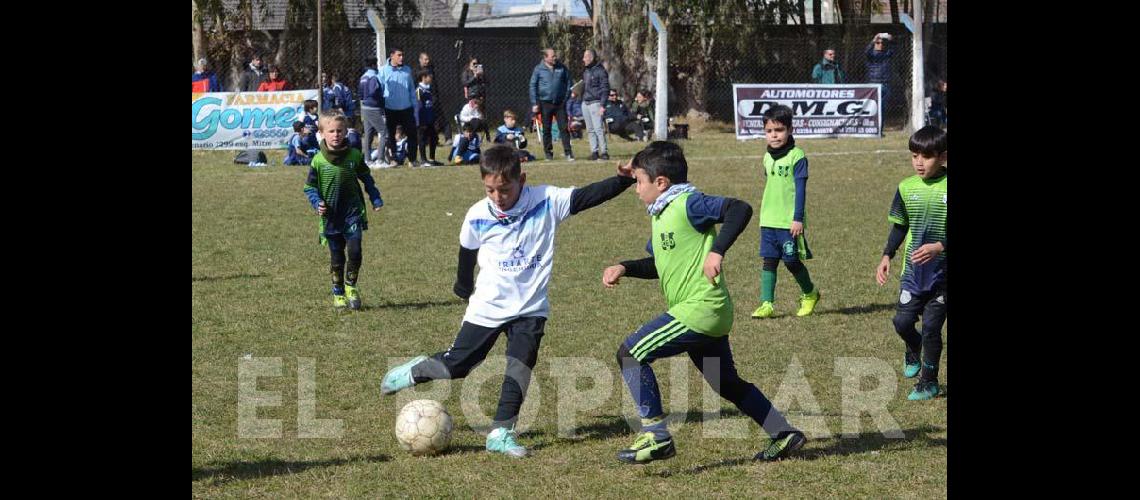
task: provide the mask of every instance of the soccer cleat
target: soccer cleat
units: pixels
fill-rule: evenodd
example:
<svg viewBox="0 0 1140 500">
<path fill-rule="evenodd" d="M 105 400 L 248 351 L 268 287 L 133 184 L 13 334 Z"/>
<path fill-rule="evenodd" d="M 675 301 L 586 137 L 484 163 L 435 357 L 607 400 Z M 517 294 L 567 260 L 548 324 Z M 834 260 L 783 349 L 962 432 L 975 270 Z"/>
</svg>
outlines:
<svg viewBox="0 0 1140 500">
<path fill-rule="evenodd" d="M 600 159 L 603 160 L 607 161 L 610 160 L 610 157 L 607 152 L 606 154 L 605 152 L 600 155 Z"/>
<path fill-rule="evenodd" d="M 546 153 L 545 156 L 545 160 L 549 161 L 553 161 L 554 160 L 554 156 L 553 153 Z"/>
<path fill-rule="evenodd" d="M 904 355 L 904 364 L 903 373 L 905 378 L 913 378 L 917 376 L 921 367 L 919 355 L 918 353 L 914 353 L 907 351 Z"/>
<path fill-rule="evenodd" d="M 334 293 L 333 298 L 334 307 L 339 309 L 340 308 L 344 308 L 348 306 L 348 302 L 346 296 L 342 294 L 338 295 Z"/>
<path fill-rule="evenodd" d="M 921 400 L 929 400 L 935 398 L 940 392 L 937 381 L 919 381 L 914 387 L 907 399 L 912 401 Z"/>
<path fill-rule="evenodd" d="M 774 312 L 774 307 L 772 302 L 765 301 L 753 312 L 751 316 L 754 318 L 768 318 L 772 316 Z"/>
<path fill-rule="evenodd" d="M 434 166 L 432 162 L 428 161 L 423 161 L 420 165 L 421 168 L 431 167 Z"/>
<path fill-rule="evenodd" d="M 348 307 L 353 310 L 361 310 L 361 301 L 358 289 L 354 286 L 346 285 L 345 290 L 345 296 L 347 300 Z"/>
<path fill-rule="evenodd" d="M 571 162 L 575 161 L 574 155 L 570 153 L 566 153 L 564 157 L 565 160 L 569 162 Z"/>
<path fill-rule="evenodd" d="M 455 156 L 453 160 L 453 164 L 457 165 L 461 165 L 463 161 L 462 157 L 458 156 Z"/>
<path fill-rule="evenodd" d="M 427 359 L 427 357 L 422 355 L 414 358 L 405 363 L 393 368 L 386 373 L 382 380 L 381 391 L 383 395 L 390 395 L 412 386 L 415 384 L 411 372 L 414 366 Z"/>
<path fill-rule="evenodd" d="M 591 161 L 597 161 L 599 158 L 599 156 L 597 152 L 595 151 L 596 152 L 591 152 L 589 159 Z"/>
<path fill-rule="evenodd" d="M 486 442 L 486 451 L 497 453 L 502 453 L 513 458 L 522 458 L 528 456 L 528 450 L 515 441 L 515 431 L 504 427 L 500 427 L 495 429 L 487 435 Z"/>
<path fill-rule="evenodd" d="M 757 454 L 753 460 L 766 461 L 775 461 L 784 459 L 791 453 L 801 448 L 806 442 L 806 438 L 802 432 L 798 431 L 786 431 L 783 436 L 773 440 L 766 449 Z"/>
<path fill-rule="evenodd" d="M 813 312 L 816 305 L 820 299 L 820 293 L 817 286 L 810 294 L 803 294 L 800 296 L 801 304 L 795 316 L 801 317 L 809 315 Z"/>
<path fill-rule="evenodd" d="M 638 464 L 642 464 L 657 460 L 668 459 L 676 455 L 673 438 L 669 437 L 661 441 L 656 440 L 653 432 L 644 432 L 639 434 L 629 449 L 623 449 L 617 453 L 617 459 L 623 463 Z"/>
</svg>

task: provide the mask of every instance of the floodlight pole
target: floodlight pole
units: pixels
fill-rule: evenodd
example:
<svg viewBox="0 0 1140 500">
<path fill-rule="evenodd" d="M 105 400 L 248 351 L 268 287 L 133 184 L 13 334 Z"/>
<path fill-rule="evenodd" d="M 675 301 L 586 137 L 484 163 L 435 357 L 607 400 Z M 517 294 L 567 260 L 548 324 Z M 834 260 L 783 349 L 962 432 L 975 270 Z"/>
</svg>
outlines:
<svg viewBox="0 0 1140 500">
<path fill-rule="evenodd" d="M 649 11 L 650 22 L 658 35 L 658 50 L 657 65 L 655 123 L 654 139 L 659 140 L 666 140 L 668 118 L 667 113 L 668 105 L 667 82 L 667 56 L 668 52 L 666 27 L 661 22 L 655 11 Z"/>
<path fill-rule="evenodd" d="M 923 26 L 923 0 L 914 0 L 914 17 L 912 39 L 912 74 L 911 105 L 911 127 L 914 132 L 925 126 L 924 114 L 925 110 L 924 79 Z"/>
</svg>

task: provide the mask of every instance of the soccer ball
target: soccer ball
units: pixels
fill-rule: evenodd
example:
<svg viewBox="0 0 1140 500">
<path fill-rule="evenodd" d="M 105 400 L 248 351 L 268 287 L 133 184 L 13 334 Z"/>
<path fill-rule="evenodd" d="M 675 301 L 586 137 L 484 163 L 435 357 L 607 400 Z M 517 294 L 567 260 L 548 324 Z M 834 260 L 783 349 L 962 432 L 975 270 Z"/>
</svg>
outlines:
<svg viewBox="0 0 1140 500">
<path fill-rule="evenodd" d="M 401 447 L 416 456 L 433 455 L 446 449 L 449 444 L 453 427 L 452 419 L 442 404 L 433 400 L 415 400 L 404 406 L 397 418 L 395 428 L 395 435 Z"/>
</svg>

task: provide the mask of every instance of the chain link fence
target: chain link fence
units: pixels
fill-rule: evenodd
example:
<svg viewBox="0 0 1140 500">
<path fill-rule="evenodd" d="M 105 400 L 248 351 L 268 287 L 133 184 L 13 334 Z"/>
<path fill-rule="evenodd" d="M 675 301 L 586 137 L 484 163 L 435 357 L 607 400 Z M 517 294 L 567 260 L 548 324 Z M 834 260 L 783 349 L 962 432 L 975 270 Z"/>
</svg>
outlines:
<svg viewBox="0 0 1140 500">
<path fill-rule="evenodd" d="M 541 61 L 540 49 L 546 46 L 554 47 L 576 81 L 582 77 L 581 52 L 593 47 L 590 27 L 575 26 L 554 35 L 538 27 L 479 29 L 400 27 L 386 31 L 385 44 L 388 49 L 399 48 L 405 52 L 405 63 L 419 71 L 418 54 L 428 52 L 434 65 L 437 108 L 448 135 L 455 132 L 447 126 L 465 103 L 460 76 L 473 56 L 483 65 L 487 86 L 483 111 L 492 129 L 500 124 L 503 110 L 512 109 L 529 125 L 530 102 L 527 88 L 533 68 Z M 811 83 L 812 68 L 821 61 L 824 49 L 832 48 L 849 84 L 867 82 L 867 49 L 875 33 L 886 32 L 893 36 L 889 95 L 884 122 L 885 128 L 900 128 L 908 123 L 911 91 L 911 35 L 902 24 L 873 24 L 855 28 L 843 25 L 772 25 L 743 52 L 726 43 L 713 53 L 705 83 L 705 107 L 712 119 L 733 122 L 732 83 Z M 318 88 L 316 18 L 295 20 L 291 29 L 235 31 L 209 34 L 207 56 L 225 90 L 234 90 L 253 53 L 261 53 L 268 64 L 275 64 L 292 88 Z M 343 26 L 323 29 L 322 71 L 346 84 L 358 101 L 357 82 L 364 70 L 365 59 L 376 54 L 375 35 L 371 29 Z M 946 24 L 935 24 L 925 55 L 927 90 L 938 78 L 946 79 Z M 690 104 L 683 75 L 691 75 L 694 69 L 671 60 L 669 84 L 669 115 L 684 114 Z M 631 103 L 635 82 L 647 80 L 646 75 L 626 75 L 627 88 L 620 89 L 623 98 Z M 682 37 L 694 36 L 681 26 L 670 29 L 671 47 Z"/>
</svg>

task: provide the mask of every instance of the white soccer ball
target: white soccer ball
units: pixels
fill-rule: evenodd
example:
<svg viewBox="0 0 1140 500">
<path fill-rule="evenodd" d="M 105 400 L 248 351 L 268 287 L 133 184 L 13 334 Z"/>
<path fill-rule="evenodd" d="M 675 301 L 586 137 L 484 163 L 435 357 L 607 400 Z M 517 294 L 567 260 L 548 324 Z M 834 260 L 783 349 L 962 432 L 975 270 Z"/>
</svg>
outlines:
<svg viewBox="0 0 1140 500">
<path fill-rule="evenodd" d="M 395 428 L 395 435 L 401 447 L 416 456 L 431 455 L 444 451 L 449 445 L 453 428 L 452 418 L 441 403 L 433 400 L 415 400 L 404 406 L 397 418 Z"/>
</svg>

